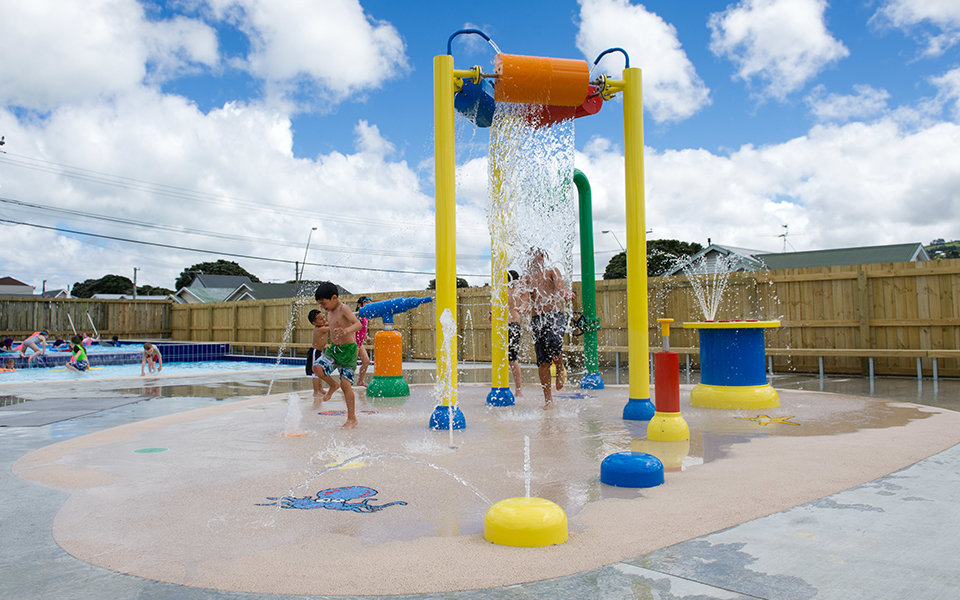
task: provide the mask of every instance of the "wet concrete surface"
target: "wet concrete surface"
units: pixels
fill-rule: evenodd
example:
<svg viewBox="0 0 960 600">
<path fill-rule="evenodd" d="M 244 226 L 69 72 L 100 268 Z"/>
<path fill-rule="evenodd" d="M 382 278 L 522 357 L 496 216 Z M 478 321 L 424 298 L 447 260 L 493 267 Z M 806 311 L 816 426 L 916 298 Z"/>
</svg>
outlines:
<svg viewBox="0 0 960 600">
<path fill-rule="evenodd" d="M 840 553 L 825 554 L 823 544 L 901 521 L 901 528 L 931 527 L 930 536 L 939 528 L 921 512 L 902 513 L 902 507 L 924 509 L 924 502 L 938 502 L 938 519 L 955 520 L 956 501 L 939 498 L 948 488 L 929 489 L 931 478 L 943 479 L 943 467 L 959 472 L 960 453 L 954 449 L 901 472 L 829 498 L 746 524 L 606 568 L 546 582 L 529 583 L 517 588 L 414 596 L 418 598 L 526 597 L 595 598 L 659 597 L 664 598 L 828 598 L 885 597 L 879 584 L 864 586 L 861 577 L 849 577 L 833 590 L 827 567 L 853 559 Z M 65 496 L 50 491 L 40 500 L 30 490 L 37 486 L 10 476 L 9 464 L 27 452 L 50 443 L 144 419 L 264 394 L 271 383 L 260 374 L 223 381 L 223 374 L 132 384 L 130 380 L 72 384 L 69 390 L 46 386 L 0 389 L 0 393 L 23 400 L 0 408 L 0 423 L 5 505 L 30 505 L 40 529 L 21 520 L 4 519 L 0 534 L 12 542 L 0 554 L 5 577 L 0 589 L 5 597 L 102 597 L 96 590 L 109 589 L 122 595 L 179 598 L 265 598 L 260 595 L 194 589 L 139 579 L 93 567 L 64 554 L 49 535 L 49 523 Z M 834 410 L 791 404 L 786 411 L 733 411 L 709 425 L 713 411 L 685 407 L 685 416 L 698 425 L 677 468 L 691 468 L 723 457 L 731 446 L 765 435 L 806 436 L 894 426 L 925 417 L 925 412 L 888 399 L 956 410 L 960 407 L 960 381 L 887 378 L 876 380 L 779 375 L 771 380 L 776 388 L 863 395 Z M 878 552 L 889 541 L 881 536 L 872 555 L 867 544 L 856 545 L 857 568 L 879 572 L 888 566 Z M 928 590 L 912 597 L 946 597 L 936 592 L 957 588 L 943 568 L 927 574 Z M 782 539 L 809 541 L 803 522 L 818 524 L 817 544 L 783 551 Z M 304 389 L 304 380 L 293 374 L 273 382 L 273 393 Z M 852 514 L 889 514 L 889 524 L 849 521 Z M 636 450 L 644 450 L 642 432 L 627 426 L 617 435 L 631 438 Z M 463 370 L 461 380 L 489 378 L 489 367 Z M 411 370 L 410 380 L 431 377 L 429 368 Z M 871 501 L 896 496 L 895 506 L 875 506 Z M 957 555 L 956 549 L 946 542 L 930 547 Z M 76 403 L 72 417 L 57 406 L 66 402 Z M 33 425 L 14 424 L 33 413 Z M 572 497 L 595 494 L 582 486 Z M 900 588 L 917 582 L 900 576 Z M 911 564 L 929 554 L 921 548 Z M 896 575 L 877 573 L 878 583 Z M 528 385 L 527 398 L 535 398 L 535 389 Z M 769 567 L 770 559 L 781 566 Z"/>
</svg>

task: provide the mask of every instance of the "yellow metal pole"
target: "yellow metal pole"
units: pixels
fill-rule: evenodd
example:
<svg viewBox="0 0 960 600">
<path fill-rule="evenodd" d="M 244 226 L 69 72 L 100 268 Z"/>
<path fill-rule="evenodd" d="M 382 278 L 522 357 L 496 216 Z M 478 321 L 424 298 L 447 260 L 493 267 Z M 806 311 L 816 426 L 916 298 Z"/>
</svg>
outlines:
<svg viewBox="0 0 960 600">
<path fill-rule="evenodd" d="M 492 273 L 493 290 L 492 301 L 492 388 L 509 388 L 509 364 L 507 359 L 508 325 L 508 298 L 506 273 L 507 253 L 503 248 L 493 248 Z"/>
<path fill-rule="evenodd" d="M 454 322 L 457 322 L 455 195 L 455 130 L 453 57 L 449 55 L 437 55 L 434 60 L 435 108 L 435 207 L 436 229 L 436 316 L 437 382 L 449 381 L 441 399 L 441 406 L 452 406 L 456 404 L 457 377 L 457 339 L 452 340 L 449 358 L 442 352 L 443 336 L 442 315 L 449 310 Z"/>
<path fill-rule="evenodd" d="M 627 248 L 628 349 L 630 369 L 629 400 L 623 414 L 624 419 L 637 420 L 648 420 L 653 417 L 655 409 L 650 399 L 648 311 L 647 294 L 647 272 L 644 177 L 644 148 L 641 73 L 640 68 L 628 68 L 623 70 L 624 142 Z"/>
</svg>

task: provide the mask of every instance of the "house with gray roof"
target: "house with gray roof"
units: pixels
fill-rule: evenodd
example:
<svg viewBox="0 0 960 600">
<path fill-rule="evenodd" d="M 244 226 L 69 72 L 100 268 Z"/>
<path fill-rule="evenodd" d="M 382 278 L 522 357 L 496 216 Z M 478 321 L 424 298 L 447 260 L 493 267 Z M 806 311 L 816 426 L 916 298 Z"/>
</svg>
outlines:
<svg viewBox="0 0 960 600">
<path fill-rule="evenodd" d="M 871 264 L 920 261 L 931 260 L 922 243 L 913 243 L 777 253 L 712 244 L 694 255 L 687 261 L 668 271 L 665 275 L 704 274 L 718 272 L 718 265 L 723 267 L 721 270 L 730 272 Z"/>
<path fill-rule="evenodd" d="M 762 262 L 768 270 L 867 264 L 909 262 L 931 260 L 922 243 L 900 244 L 820 250 L 784 253 L 757 254 L 753 257 Z"/>
</svg>

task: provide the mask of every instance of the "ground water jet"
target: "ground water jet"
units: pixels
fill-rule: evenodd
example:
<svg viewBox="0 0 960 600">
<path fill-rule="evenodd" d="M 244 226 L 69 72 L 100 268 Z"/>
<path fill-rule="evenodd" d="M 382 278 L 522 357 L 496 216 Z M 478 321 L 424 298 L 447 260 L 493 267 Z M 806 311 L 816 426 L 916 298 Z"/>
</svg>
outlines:
<svg viewBox="0 0 960 600">
<path fill-rule="evenodd" d="M 300 437 L 308 435 L 301 427 L 302 415 L 299 393 L 289 393 L 287 397 L 288 409 L 285 418 L 285 426 L 282 435 L 285 437 Z"/>
</svg>

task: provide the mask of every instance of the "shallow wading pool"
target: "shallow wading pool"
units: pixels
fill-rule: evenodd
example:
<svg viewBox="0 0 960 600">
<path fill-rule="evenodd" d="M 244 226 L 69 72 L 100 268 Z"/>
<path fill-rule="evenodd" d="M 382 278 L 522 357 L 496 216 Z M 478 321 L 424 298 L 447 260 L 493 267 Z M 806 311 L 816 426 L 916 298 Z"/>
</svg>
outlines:
<svg viewBox="0 0 960 600">
<path fill-rule="evenodd" d="M 0 373 L 0 384 L 57 381 L 70 381 L 96 379 L 139 377 L 141 372 L 141 364 L 101 365 L 94 363 L 87 372 L 78 373 L 64 367 L 19 369 L 14 372 Z M 283 365 L 278 366 L 274 363 L 223 360 L 219 361 L 179 362 L 164 363 L 162 371 L 155 371 L 152 375 L 191 375 L 237 371 L 269 371 L 276 368 L 283 369 L 297 368 L 295 366 Z M 151 373 L 147 370 L 146 377 L 151 378 Z"/>
</svg>

